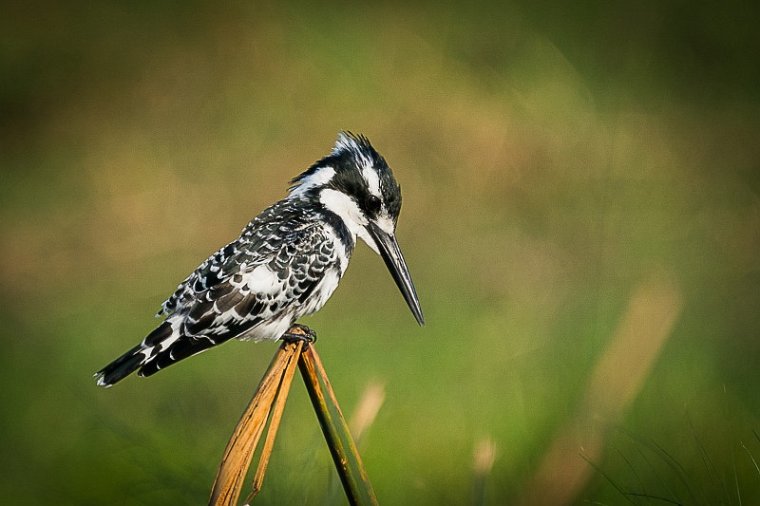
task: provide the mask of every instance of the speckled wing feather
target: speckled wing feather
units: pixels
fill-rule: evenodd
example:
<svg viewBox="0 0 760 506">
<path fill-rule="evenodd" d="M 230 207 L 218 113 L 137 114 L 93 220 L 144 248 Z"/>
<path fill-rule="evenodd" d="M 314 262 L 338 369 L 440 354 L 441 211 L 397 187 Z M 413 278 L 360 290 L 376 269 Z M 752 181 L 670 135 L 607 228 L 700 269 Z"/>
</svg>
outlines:
<svg viewBox="0 0 760 506">
<path fill-rule="evenodd" d="M 291 205 L 288 201 L 283 200 L 266 209 L 248 224 L 243 230 L 239 238 L 220 249 L 206 259 L 198 268 L 179 284 L 175 292 L 163 303 L 158 315 L 171 315 L 182 310 L 196 302 L 198 295 L 240 273 L 247 268 L 270 261 L 287 240 L 287 234 L 294 231 L 303 224 L 304 210 Z"/>
<path fill-rule="evenodd" d="M 233 338 L 261 340 L 278 338 L 297 318 L 319 308 L 307 301 L 324 278 L 326 271 L 338 264 L 336 245 L 324 228 L 324 223 L 316 210 L 308 207 L 292 205 L 285 199 L 268 208 L 246 226 L 239 238 L 214 253 L 180 284 L 175 292 L 163 305 L 159 314 L 167 315 L 167 320 L 144 339 L 142 343 L 99 373 L 103 383 L 111 384 L 138 367 L 140 376 L 148 376 L 176 362 Z"/>
</svg>

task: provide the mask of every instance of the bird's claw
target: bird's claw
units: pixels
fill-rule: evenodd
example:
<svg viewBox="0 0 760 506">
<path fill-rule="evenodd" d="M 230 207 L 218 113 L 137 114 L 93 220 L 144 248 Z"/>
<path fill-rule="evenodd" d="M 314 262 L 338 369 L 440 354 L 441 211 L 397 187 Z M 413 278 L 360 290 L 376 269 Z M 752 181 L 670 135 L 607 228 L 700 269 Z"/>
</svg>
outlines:
<svg viewBox="0 0 760 506">
<path fill-rule="evenodd" d="M 317 341 L 317 333 L 307 326 L 299 324 L 294 324 L 290 329 L 281 336 L 282 340 L 288 343 L 302 341 L 306 346 Z"/>
</svg>

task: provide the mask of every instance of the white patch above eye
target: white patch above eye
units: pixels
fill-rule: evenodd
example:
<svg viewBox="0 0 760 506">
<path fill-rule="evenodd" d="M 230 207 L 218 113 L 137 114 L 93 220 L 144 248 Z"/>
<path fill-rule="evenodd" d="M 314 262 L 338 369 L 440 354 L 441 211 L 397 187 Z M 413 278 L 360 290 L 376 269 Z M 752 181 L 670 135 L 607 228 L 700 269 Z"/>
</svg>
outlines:
<svg viewBox="0 0 760 506">
<path fill-rule="evenodd" d="M 380 187 L 380 181 L 379 176 L 377 172 L 372 166 L 366 166 L 362 168 L 361 173 L 367 184 L 368 189 L 371 194 L 378 197 L 382 198 Z"/>
<path fill-rule="evenodd" d="M 328 184 L 331 181 L 335 174 L 335 169 L 330 166 L 324 166 L 319 168 L 313 173 L 303 179 L 294 186 L 290 193 L 290 197 L 299 197 L 312 188 L 324 186 Z"/>
</svg>

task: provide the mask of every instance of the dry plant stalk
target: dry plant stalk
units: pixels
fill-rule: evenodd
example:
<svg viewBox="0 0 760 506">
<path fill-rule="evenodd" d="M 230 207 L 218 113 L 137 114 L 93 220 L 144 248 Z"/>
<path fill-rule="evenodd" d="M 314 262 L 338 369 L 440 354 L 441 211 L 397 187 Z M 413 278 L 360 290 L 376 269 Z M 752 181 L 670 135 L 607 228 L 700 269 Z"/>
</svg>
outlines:
<svg viewBox="0 0 760 506">
<path fill-rule="evenodd" d="M 254 478 L 251 494 L 246 498 L 246 504 L 250 503 L 261 489 L 285 404 L 297 365 L 299 366 L 310 397 L 348 499 L 351 505 L 377 505 L 377 501 L 352 437 L 336 399 L 328 378 L 314 347 L 300 342 L 283 343 L 278 350 L 246 410 L 243 414 L 225 450 L 209 501 L 210 506 L 237 506 L 244 479 L 249 467 L 258 442 L 269 420 L 269 427 Z M 302 333 L 300 329 L 292 328 L 291 333 Z"/>
<path fill-rule="evenodd" d="M 271 417 L 270 424 L 253 481 L 252 490 L 245 502 L 246 505 L 250 504 L 261 489 L 279 426 L 292 381 L 296 368 L 304 343 L 299 341 L 292 356 L 289 356 L 288 365 L 284 372 L 279 390 Z"/>
<path fill-rule="evenodd" d="M 269 458 L 277 429 L 297 360 L 303 346 L 302 342 L 296 343 L 283 343 L 278 350 L 247 408 L 243 414 L 226 448 L 211 494 L 209 505 L 216 506 L 233 506 L 237 504 L 245 476 L 249 467 L 258 442 L 265 427 L 276 396 L 278 401 L 268 435 L 254 482 L 254 490 L 248 500 L 252 499 L 260 488 Z"/>
<path fill-rule="evenodd" d="M 351 505 L 377 505 L 378 502 L 355 444 L 320 359 L 313 346 L 309 346 L 300 354 L 299 366 L 310 397 L 348 499 Z"/>
</svg>

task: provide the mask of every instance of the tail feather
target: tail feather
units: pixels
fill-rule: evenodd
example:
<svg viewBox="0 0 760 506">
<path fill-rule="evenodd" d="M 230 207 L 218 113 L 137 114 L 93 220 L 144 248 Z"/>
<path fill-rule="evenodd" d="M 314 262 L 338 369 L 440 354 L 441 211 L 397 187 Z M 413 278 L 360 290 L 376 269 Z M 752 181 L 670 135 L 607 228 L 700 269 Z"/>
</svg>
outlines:
<svg viewBox="0 0 760 506">
<path fill-rule="evenodd" d="M 143 364 L 138 373 L 139 376 L 144 377 L 150 376 L 163 369 L 177 362 L 206 350 L 222 342 L 223 341 L 214 341 L 203 336 L 188 336 L 184 335 L 173 342 L 165 349 L 163 349 L 148 361 Z"/>
<path fill-rule="evenodd" d="M 138 369 L 143 366 L 159 353 L 163 341 L 172 337 L 174 330 L 169 321 L 165 321 L 154 330 L 138 345 L 131 349 L 99 371 L 94 375 L 96 379 L 98 386 L 109 387 L 116 383 Z"/>
<path fill-rule="evenodd" d="M 139 368 L 147 358 L 144 353 L 145 349 L 142 345 L 138 345 L 130 350 L 95 374 L 97 385 L 103 387 L 109 387 L 127 376 Z"/>
<path fill-rule="evenodd" d="M 95 374 L 98 386 L 109 387 L 136 371 L 140 377 L 147 377 L 183 359 L 199 353 L 214 346 L 230 339 L 233 335 L 225 335 L 212 339 L 204 335 L 196 336 L 188 336 L 180 329 L 184 326 L 178 321 L 167 320 L 152 332 L 138 345 L 128 351 L 111 363 Z"/>
</svg>

